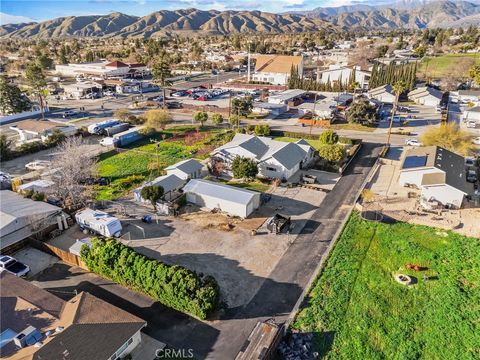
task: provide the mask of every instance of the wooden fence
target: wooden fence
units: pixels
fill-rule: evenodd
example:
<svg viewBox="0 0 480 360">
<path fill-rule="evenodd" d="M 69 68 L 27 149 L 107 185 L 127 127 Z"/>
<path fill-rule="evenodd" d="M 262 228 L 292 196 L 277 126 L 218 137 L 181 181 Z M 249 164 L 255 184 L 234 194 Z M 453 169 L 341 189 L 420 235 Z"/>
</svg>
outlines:
<svg viewBox="0 0 480 360">
<path fill-rule="evenodd" d="M 77 266 L 82 268 L 88 270 L 86 264 L 81 260 L 79 256 L 76 255 L 57 247 L 39 240 L 33 238 L 29 238 L 29 242 L 31 246 L 37 249 L 55 256 L 67 264 Z"/>
</svg>

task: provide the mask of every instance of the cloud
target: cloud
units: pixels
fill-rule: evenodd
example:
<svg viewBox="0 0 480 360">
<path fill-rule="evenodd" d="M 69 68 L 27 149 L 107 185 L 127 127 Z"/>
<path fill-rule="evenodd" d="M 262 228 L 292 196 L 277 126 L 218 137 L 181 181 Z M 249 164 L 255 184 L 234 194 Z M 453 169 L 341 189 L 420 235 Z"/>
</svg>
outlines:
<svg viewBox="0 0 480 360">
<path fill-rule="evenodd" d="M 0 13 L 0 25 L 13 24 L 24 23 L 33 22 L 36 21 L 32 19 L 24 16 L 20 16 L 12 15 L 1 12 Z"/>
</svg>

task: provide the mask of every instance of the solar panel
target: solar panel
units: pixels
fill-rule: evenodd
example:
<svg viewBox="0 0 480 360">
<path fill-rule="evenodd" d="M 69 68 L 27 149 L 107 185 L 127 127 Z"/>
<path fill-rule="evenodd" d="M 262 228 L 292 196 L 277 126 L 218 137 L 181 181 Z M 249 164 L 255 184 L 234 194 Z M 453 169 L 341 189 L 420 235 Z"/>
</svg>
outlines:
<svg viewBox="0 0 480 360">
<path fill-rule="evenodd" d="M 403 169 L 412 168 L 421 167 L 426 165 L 427 157 L 428 156 L 409 156 L 407 157 L 406 157 L 403 165 Z"/>
</svg>

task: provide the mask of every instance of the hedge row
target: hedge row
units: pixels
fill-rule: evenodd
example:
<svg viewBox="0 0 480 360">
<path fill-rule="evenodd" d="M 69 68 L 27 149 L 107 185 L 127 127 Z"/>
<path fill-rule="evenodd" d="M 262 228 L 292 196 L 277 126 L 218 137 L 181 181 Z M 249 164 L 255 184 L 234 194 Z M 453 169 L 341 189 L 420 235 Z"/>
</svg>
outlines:
<svg viewBox="0 0 480 360">
<path fill-rule="evenodd" d="M 172 266 L 149 258 L 136 252 L 135 250 L 112 239 L 93 239 L 91 247 L 84 245 L 81 251 L 81 258 L 90 270 L 123 285 L 144 293 L 165 305 L 182 312 L 188 313 L 201 319 L 205 319 L 209 312 L 213 311 L 217 305 L 219 294 L 218 286 L 214 278 L 209 276 L 202 280 L 196 273 L 177 265 Z"/>
</svg>

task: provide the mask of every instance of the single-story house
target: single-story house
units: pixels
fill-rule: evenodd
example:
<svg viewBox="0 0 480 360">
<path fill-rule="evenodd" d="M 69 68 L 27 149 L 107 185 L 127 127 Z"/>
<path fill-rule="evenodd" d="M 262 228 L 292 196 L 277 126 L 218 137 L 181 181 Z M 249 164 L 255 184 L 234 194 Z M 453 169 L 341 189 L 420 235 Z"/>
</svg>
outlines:
<svg viewBox="0 0 480 360">
<path fill-rule="evenodd" d="M 257 114 L 270 114 L 275 117 L 280 115 L 284 113 L 288 110 L 288 106 L 285 104 L 279 104 L 260 102 L 254 102 L 253 105 L 252 109 L 252 113 Z"/>
<path fill-rule="evenodd" d="M 61 208 L 42 201 L 34 201 L 9 190 L 1 190 L 0 195 L 0 250 L 17 243 L 36 233 L 56 224 L 61 224 L 66 228 L 66 217 Z"/>
<path fill-rule="evenodd" d="M 270 94 L 268 98 L 268 103 L 275 104 L 284 104 L 288 106 L 289 102 L 296 104 L 295 105 L 299 104 L 303 101 L 302 98 L 307 92 L 307 91 L 299 89 L 288 89 L 290 90 L 285 90 L 274 94 Z"/>
<path fill-rule="evenodd" d="M 327 99 L 317 101 L 316 103 L 303 103 L 297 107 L 299 117 L 302 116 L 309 112 L 321 118 L 325 119 L 329 119 L 333 117 L 336 113 L 337 104 L 335 100 L 327 98 Z"/>
<path fill-rule="evenodd" d="M 466 108 L 462 115 L 464 121 L 474 121 L 478 124 L 480 124 L 480 106 L 474 106 L 476 107 Z"/>
<path fill-rule="evenodd" d="M 2 358 L 13 359 L 37 360 L 44 359 L 69 359 L 73 360 L 88 359 L 99 359 L 106 360 L 123 358 L 130 353 L 141 343 L 142 337 L 141 330 L 147 325 L 145 321 L 121 309 L 86 292 L 81 292 L 68 301 L 64 300 L 41 288 L 37 287 L 30 282 L 3 271 L 0 275 L 2 320 L 0 324 Z"/>
<path fill-rule="evenodd" d="M 144 202 L 148 200 L 143 199 L 141 195 L 142 189 L 146 186 L 160 186 L 163 188 L 164 192 L 163 198 L 166 200 L 171 200 L 174 192 L 178 191 L 182 188 L 185 183 L 185 180 L 173 174 L 168 175 L 160 176 L 151 181 L 144 183 L 141 187 L 137 188 L 133 191 L 135 201 Z"/>
<path fill-rule="evenodd" d="M 466 103 L 470 102 L 475 103 L 480 101 L 480 90 L 459 90 L 458 93 L 458 100 L 461 102 Z"/>
<path fill-rule="evenodd" d="M 428 201 L 436 201 L 446 206 L 461 207 L 465 196 L 474 194 L 473 184 L 466 181 L 465 158 L 441 147 L 433 146 L 415 148 L 407 151 L 403 160 L 400 173 L 399 181 L 401 186 L 414 185 L 421 190 L 421 196 Z"/>
<path fill-rule="evenodd" d="M 392 86 L 388 84 L 370 90 L 368 91 L 368 95 L 372 100 L 372 98 L 382 102 L 385 103 L 393 104 L 395 102 L 396 96 Z"/>
<path fill-rule="evenodd" d="M 176 163 L 172 165 L 165 168 L 167 175 L 175 175 L 181 179 L 184 180 L 199 178 L 200 177 L 203 166 L 198 160 L 192 159 L 188 159 Z"/>
<path fill-rule="evenodd" d="M 50 180 L 39 179 L 31 182 L 25 183 L 17 187 L 19 193 L 20 192 L 25 192 L 31 190 L 35 192 L 39 192 L 48 193 L 51 189 L 54 184 L 54 182 Z"/>
<path fill-rule="evenodd" d="M 260 193 L 219 183 L 206 180 L 196 179 L 191 179 L 185 186 L 183 190 L 186 195 L 187 202 L 195 204 L 201 207 L 205 207 L 212 210 L 219 209 L 223 212 L 244 218 L 249 216 L 255 210 L 260 207 Z"/>
<path fill-rule="evenodd" d="M 78 130 L 75 126 L 65 123 L 57 121 L 49 120 L 25 120 L 14 124 L 15 125 L 10 126 L 10 129 L 15 131 L 19 134 L 20 138 L 20 143 L 22 143 L 37 139 L 43 141 L 47 140 L 50 135 L 55 131 L 59 131 L 66 136 L 71 136 L 76 134 Z"/>
<path fill-rule="evenodd" d="M 408 98 L 413 101 L 417 104 L 427 106 L 436 107 L 440 105 L 443 95 L 441 91 L 434 88 L 424 86 L 426 87 L 421 87 L 413 90 L 408 93 Z"/>
<path fill-rule="evenodd" d="M 314 157 L 314 150 L 310 145 L 299 142 L 295 143 L 279 141 L 266 137 L 259 137 L 254 135 L 242 134 L 236 134 L 232 141 L 218 148 L 212 153 L 212 157 L 220 160 L 224 162 L 228 170 L 235 157 L 239 156 L 253 159 L 257 162 L 259 171 L 259 176 L 271 178 L 288 179 L 293 176 L 296 172 L 310 163 Z"/>
</svg>

